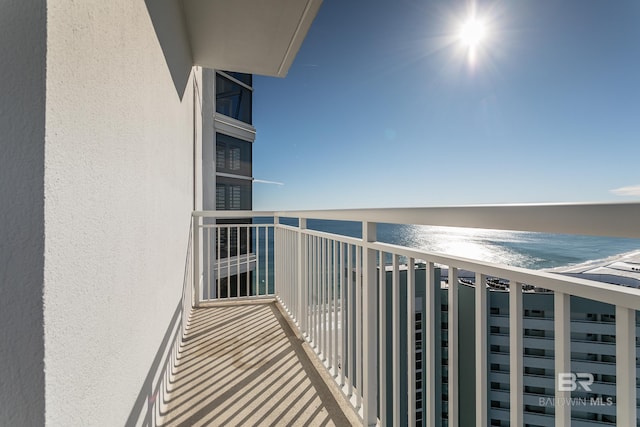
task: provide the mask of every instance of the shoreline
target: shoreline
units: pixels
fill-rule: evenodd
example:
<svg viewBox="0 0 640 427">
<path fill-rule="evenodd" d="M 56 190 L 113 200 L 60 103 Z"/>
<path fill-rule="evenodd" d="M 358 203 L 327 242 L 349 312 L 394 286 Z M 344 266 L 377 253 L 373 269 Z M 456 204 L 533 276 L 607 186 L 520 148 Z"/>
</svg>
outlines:
<svg viewBox="0 0 640 427">
<path fill-rule="evenodd" d="M 640 250 L 634 250 L 629 252 L 623 253 L 600 259 L 586 261 L 581 263 L 558 267 L 542 269 L 542 271 L 566 275 L 604 282 L 633 287 L 640 288 Z"/>
</svg>

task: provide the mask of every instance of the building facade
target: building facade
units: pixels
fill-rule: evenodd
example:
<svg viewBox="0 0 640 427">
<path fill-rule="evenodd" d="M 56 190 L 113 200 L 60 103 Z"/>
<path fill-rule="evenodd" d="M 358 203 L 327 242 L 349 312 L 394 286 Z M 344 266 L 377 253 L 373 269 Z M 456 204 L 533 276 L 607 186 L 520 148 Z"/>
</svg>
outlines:
<svg viewBox="0 0 640 427">
<path fill-rule="evenodd" d="M 214 137 L 215 162 L 208 158 L 202 161 L 212 164 L 216 171 L 212 180 L 209 174 L 203 178 L 205 198 L 203 202 L 205 210 L 252 210 L 252 155 L 256 132 L 252 124 L 252 111 L 253 79 L 251 74 L 216 70 L 215 75 L 215 94 Z M 210 241 L 216 261 L 210 270 L 211 277 L 205 276 L 207 282 L 205 298 L 247 296 L 255 294 L 254 287 L 255 255 L 252 250 L 254 238 L 252 229 L 238 224 L 250 224 L 252 220 L 248 219 L 216 220 L 217 224 L 227 224 Z"/>
<path fill-rule="evenodd" d="M 571 372 L 567 374 L 567 385 L 575 387 L 568 402 L 555 402 L 554 333 L 554 295 L 550 292 L 535 292 L 531 290 L 523 293 L 523 307 L 524 427 L 554 427 L 556 405 L 571 405 L 572 426 L 585 427 L 616 425 L 615 309 L 611 305 L 576 297 L 571 297 Z M 490 279 L 491 283 L 487 290 L 489 340 L 487 357 L 488 371 L 486 397 L 488 401 L 488 426 L 509 427 L 509 393 L 509 294 L 498 279 Z M 458 337 L 459 389 L 459 425 L 475 425 L 475 293 L 475 286 L 468 280 L 458 282 L 459 323 Z M 448 420 L 447 388 L 448 376 L 448 284 L 435 294 L 441 322 L 437 332 L 436 352 L 440 357 L 436 364 L 438 401 L 436 419 L 445 427 Z M 425 394 L 422 374 L 425 361 L 421 343 L 424 338 L 422 323 L 425 311 L 424 289 L 417 285 L 415 297 L 416 425 L 421 426 L 425 417 L 422 398 Z M 400 312 L 401 336 L 401 348 L 406 348 L 406 307 L 402 303 Z M 406 301 L 406 270 L 399 273 L 400 281 L 400 301 Z M 391 383 L 391 333 L 387 342 L 387 383 Z M 415 283 L 425 283 L 424 269 L 416 269 Z M 392 330 L 390 310 L 387 310 L 387 331 Z M 406 378 L 402 378 L 401 386 L 403 397 L 407 391 Z M 406 372 L 406 356 L 401 359 L 400 372 Z M 436 269 L 436 283 L 447 276 Z M 391 303 L 391 287 L 387 286 L 386 302 Z M 407 414 L 401 414 L 401 425 L 407 425 Z M 640 319 L 636 313 L 636 329 L 640 331 Z M 402 398 L 400 407 L 407 408 L 407 400 Z M 387 271 L 387 284 L 391 284 L 391 272 Z M 387 407 L 390 412 L 393 404 L 388 397 Z M 636 370 L 640 372 L 640 365 L 637 361 Z M 640 347 L 636 342 L 636 353 Z"/>
</svg>

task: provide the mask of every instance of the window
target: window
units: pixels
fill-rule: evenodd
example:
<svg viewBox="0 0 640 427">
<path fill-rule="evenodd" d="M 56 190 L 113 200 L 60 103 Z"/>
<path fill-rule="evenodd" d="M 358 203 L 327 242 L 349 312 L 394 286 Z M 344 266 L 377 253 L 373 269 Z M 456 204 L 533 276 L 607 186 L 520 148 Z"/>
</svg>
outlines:
<svg viewBox="0 0 640 427">
<path fill-rule="evenodd" d="M 221 177 L 217 177 L 216 190 L 216 210 L 251 210 L 252 208 L 251 181 L 246 180 Z"/>
<path fill-rule="evenodd" d="M 252 90 L 244 85 L 242 85 L 225 77 L 220 74 L 216 74 L 216 111 L 219 113 L 246 123 L 252 124 Z M 229 74 L 235 76 L 234 72 Z"/>
<path fill-rule="evenodd" d="M 237 72 L 232 72 L 227 71 L 223 72 L 234 78 L 244 83 L 249 86 L 252 86 L 252 74 L 241 73 Z"/>
<path fill-rule="evenodd" d="M 252 172 L 252 146 L 250 142 L 241 140 L 221 133 L 216 133 L 216 172 L 234 174 L 234 175 L 251 176 Z"/>
</svg>

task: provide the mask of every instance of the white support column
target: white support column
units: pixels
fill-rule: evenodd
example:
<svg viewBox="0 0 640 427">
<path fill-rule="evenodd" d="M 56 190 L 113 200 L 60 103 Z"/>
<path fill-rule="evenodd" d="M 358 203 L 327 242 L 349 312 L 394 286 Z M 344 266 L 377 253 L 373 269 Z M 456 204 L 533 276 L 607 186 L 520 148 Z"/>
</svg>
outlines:
<svg viewBox="0 0 640 427">
<path fill-rule="evenodd" d="M 435 281 L 435 270 L 433 262 L 427 262 L 426 267 L 426 284 L 425 301 L 426 310 L 424 316 L 424 322 L 425 338 L 423 341 L 423 351 L 425 351 L 425 368 L 423 378 L 425 385 L 425 398 L 422 398 L 425 406 L 426 414 L 425 422 L 427 427 L 436 427 L 436 404 L 441 404 L 436 393 L 436 362 L 437 358 L 436 351 L 436 327 L 440 327 L 440 319 L 436 305 L 436 292 L 440 292 L 440 283 Z"/>
<path fill-rule="evenodd" d="M 524 407 L 523 398 L 523 328 L 522 319 L 523 315 L 522 294 L 522 288 L 521 284 L 514 280 L 510 280 L 509 289 L 509 336 L 510 384 L 510 424 L 514 426 L 523 426 L 523 411 Z"/>
<path fill-rule="evenodd" d="M 571 396 L 570 390 L 561 391 L 559 375 L 571 372 L 571 364 L 570 359 L 571 351 L 570 346 L 571 342 L 570 331 L 570 295 L 558 292 L 554 292 L 554 335 L 555 369 L 554 373 L 555 381 L 555 403 L 562 402 L 555 405 L 555 427 L 569 426 L 571 422 L 571 406 L 565 403 Z"/>
<path fill-rule="evenodd" d="M 458 381 L 459 373 L 458 355 L 459 350 L 458 345 L 458 272 L 456 267 L 449 266 L 448 287 L 448 411 L 449 427 L 458 427 L 459 423 L 459 385 Z"/>
<path fill-rule="evenodd" d="M 488 414 L 487 395 L 488 391 L 487 382 L 487 344 L 488 340 L 487 327 L 487 290 L 485 284 L 486 280 L 486 276 L 476 272 L 475 283 L 475 346 L 476 352 L 475 371 L 475 391 L 476 427 L 486 427 L 488 422 Z"/>
<path fill-rule="evenodd" d="M 620 306 L 616 306 L 616 413 L 617 425 L 622 426 L 632 426 L 636 425 L 637 412 L 636 401 L 636 311 Z"/>
<path fill-rule="evenodd" d="M 377 281 L 376 251 L 367 248 L 366 243 L 377 241 L 376 223 L 362 222 L 363 235 L 363 287 L 362 301 L 363 311 L 363 355 L 362 359 L 363 365 L 363 417 L 364 425 L 375 426 L 377 422 L 378 370 L 377 362 L 378 348 L 377 332 L 378 316 L 377 308 L 378 304 Z"/>
</svg>

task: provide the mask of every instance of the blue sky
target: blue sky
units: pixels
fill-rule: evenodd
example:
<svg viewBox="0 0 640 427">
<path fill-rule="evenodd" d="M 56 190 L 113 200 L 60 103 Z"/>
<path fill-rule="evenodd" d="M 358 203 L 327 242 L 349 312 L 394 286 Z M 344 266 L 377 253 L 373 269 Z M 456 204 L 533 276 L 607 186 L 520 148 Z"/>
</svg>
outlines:
<svg viewBox="0 0 640 427">
<path fill-rule="evenodd" d="M 468 49 L 459 42 L 460 25 L 470 13 L 469 3 L 439 0 L 353 1 L 325 0 L 286 79 L 254 76 L 254 123 L 258 131 L 253 153 L 254 178 L 283 184 L 254 183 L 254 206 L 255 210 L 423 206 L 508 203 L 628 201 L 640 199 L 640 3 L 636 0 L 509 0 L 476 3 L 476 16 L 485 22 L 488 37 L 478 46 L 474 63 L 469 62 Z"/>
</svg>

